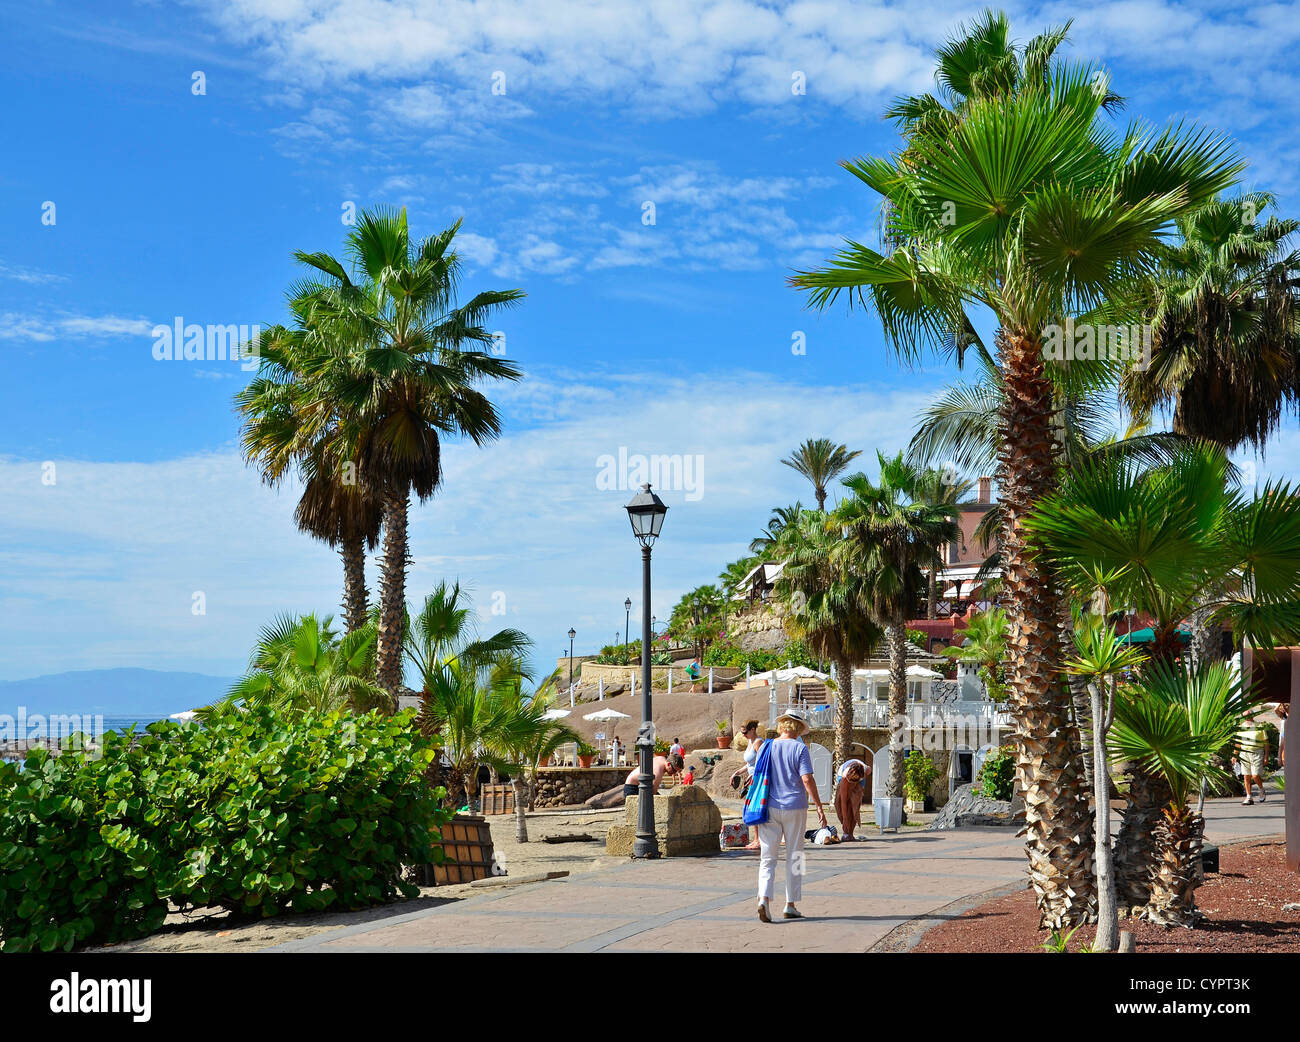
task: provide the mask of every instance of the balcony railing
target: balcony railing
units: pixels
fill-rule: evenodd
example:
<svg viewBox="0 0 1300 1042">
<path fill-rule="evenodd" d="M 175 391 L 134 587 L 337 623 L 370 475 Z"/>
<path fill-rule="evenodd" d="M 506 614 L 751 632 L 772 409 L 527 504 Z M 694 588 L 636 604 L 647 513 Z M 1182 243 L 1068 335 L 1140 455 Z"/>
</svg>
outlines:
<svg viewBox="0 0 1300 1042">
<path fill-rule="evenodd" d="M 1007 705 L 986 700 L 974 701 L 956 701 L 943 703 L 909 702 L 906 715 L 913 724 L 923 726 L 929 725 L 946 726 L 961 724 L 972 724 L 1007 728 L 1013 725 Z M 770 722 L 791 709 L 797 709 L 807 715 L 813 728 L 833 727 L 835 720 L 835 705 L 811 706 L 787 702 L 779 702 L 774 699 L 770 704 Z M 854 727 L 887 727 L 891 721 L 888 703 L 854 700 Z"/>
</svg>

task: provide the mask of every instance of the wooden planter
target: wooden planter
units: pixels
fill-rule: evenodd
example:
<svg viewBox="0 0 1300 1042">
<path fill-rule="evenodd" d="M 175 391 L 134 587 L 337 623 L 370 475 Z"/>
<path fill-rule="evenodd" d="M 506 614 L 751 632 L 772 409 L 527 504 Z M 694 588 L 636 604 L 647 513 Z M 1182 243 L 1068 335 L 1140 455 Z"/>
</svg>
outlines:
<svg viewBox="0 0 1300 1042">
<path fill-rule="evenodd" d="M 442 828 L 443 848 L 447 858 L 443 863 L 433 865 L 433 886 L 469 882 L 490 877 L 493 861 L 493 847 L 489 827 L 484 817 L 476 815 L 457 815 Z"/>
<path fill-rule="evenodd" d="M 486 816 L 513 814 L 515 810 L 514 787 L 510 784 L 487 784 L 482 786 L 480 797 L 481 805 L 481 813 Z"/>
</svg>

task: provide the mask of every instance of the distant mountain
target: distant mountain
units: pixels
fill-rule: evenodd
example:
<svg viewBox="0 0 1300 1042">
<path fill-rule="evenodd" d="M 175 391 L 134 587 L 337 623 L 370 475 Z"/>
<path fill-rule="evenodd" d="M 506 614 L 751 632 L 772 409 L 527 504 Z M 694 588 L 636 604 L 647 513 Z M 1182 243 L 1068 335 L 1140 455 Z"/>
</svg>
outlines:
<svg viewBox="0 0 1300 1042">
<path fill-rule="evenodd" d="M 79 713 L 157 718 L 209 704 L 226 693 L 235 679 L 194 673 L 121 668 L 116 669 L 72 671 L 15 681 L 0 681 L 0 714 L 15 714 L 18 706 L 25 706 L 28 714 L 38 713 L 46 715 Z"/>
</svg>

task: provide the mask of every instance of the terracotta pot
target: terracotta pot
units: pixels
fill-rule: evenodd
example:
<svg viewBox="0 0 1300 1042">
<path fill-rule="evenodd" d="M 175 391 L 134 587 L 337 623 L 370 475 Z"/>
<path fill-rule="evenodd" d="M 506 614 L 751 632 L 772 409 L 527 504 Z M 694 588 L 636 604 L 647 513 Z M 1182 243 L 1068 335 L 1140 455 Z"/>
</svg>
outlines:
<svg viewBox="0 0 1300 1042">
<path fill-rule="evenodd" d="M 578 763 L 580 768 L 591 768 L 594 756 L 580 756 L 578 758 Z"/>
<path fill-rule="evenodd" d="M 728 749 L 732 746 L 733 736 L 727 735 L 717 737 L 717 747 L 720 749 Z"/>
</svg>

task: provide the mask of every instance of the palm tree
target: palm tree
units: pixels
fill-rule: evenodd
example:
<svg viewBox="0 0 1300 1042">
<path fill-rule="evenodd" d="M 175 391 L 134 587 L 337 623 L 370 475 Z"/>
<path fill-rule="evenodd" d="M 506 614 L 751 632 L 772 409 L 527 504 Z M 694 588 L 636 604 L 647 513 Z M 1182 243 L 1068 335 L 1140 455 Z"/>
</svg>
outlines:
<svg viewBox="0 0 1300 1042">
<path fill-rule="evenodd" d="M 909 141 L 909 158 L 864 158 L 844 166 L 888 203 L 886 239 L 899 245 L 886 254 L 852 241 L 826 269 L 795 274 L 791 284 L 809 292 L 810 305 L 824 309 L 845 294 L 879 313 L 889 345 L 907 361 L 928 347 L 943 351 L 974 336 L 968 307 L 986 306 L 997 320 L 996 357 L 1006 394 L 999 420 L 999 481 L 1006 518 L 1002 550 L 1011 634 L 1011 701 L 1019 726 L 1018 771 L 1027 806 L 1027 849 L 1042 922 L 1051 929 L 1070 925 L 1089 915 L 1092 902 L 1089 810 L 1077 783 L 1080 771 L 1066 697 L 1059 684 L 1062 651 L 1053 578 L 1028 551 L 1023 524 L 1039 500 L 1054 489 L 1059 468 L 1053 432 L 1054 392 L 1042 352 L 1048 328 L 1092 311 L 1156 263 L 1167 227 L 1228 187 L 1243 167 L 1223 138 L 1178 125 L 1157 133 L 1133 129 L 1117 136 L 1102 120 L 1106 92 L 1095 90 L 1092 68 L 1054 66 L 1043 82 L 1023 83 L 1016 91 L 966 100 L 959 121 L 942 133 L 916 132 Z"/>
<path fill-rule="evenodd" d="M 1115 700 L 1115 722 L 1108 745 L 1114 758 L 1132 761 L 1164 780 L 1172 794 L 1154 838 L 1156 859 L 1145 916 L 1152 921 L 1166 925 L 1191 926 L 1200 915 L 1195 909 L 1194 890 L 1199 885 L 1204 819 L 1188 805 L 1204 779 L 1215 790 L 1225 789 L 1231 778 L 1215 757 L 1243 726 L 1248 712 L 1240 681 L 1225 663 L 1204 664 L 1192 670 L 1177 664 L 1157 661 L 1144 671 L 1139 682 Z"/>
<path fill-rule="evenodd" d="M 308 412 L 319 409 L 309 384 L 314 358 L 321 349 L 322 330 L 311 325 L 311 295 L 292 295 L 288 305 L 296 318 L 293 329 L 275 324 L 259 337 L 259 370 L 253 380 L 235 396 L 237 409 L 244 418 L 241 440 L 247 461 L 258 466 L 266 483 L 277 486 L 295 465 L 305 487 L 294 514 L 298 528 L 340 550 L 344 568 L 344 608 L 348 631 L 355 631 L 366 624 L 368 597 L 365 580 L 365 550 L 377 547 L 382 515 L 377 500 L 365 494 L 356 481 L 354 461 L 334 459 L 327 450 L 337 421 L 330 416 L 311 423 L 316 437 L 304 436 Z"/>
<path fill-rule="evenodd" d="M 1119 678 L 1137 668 L 1146 658 L 1141 652 L 1121 640 L 1116 632 L 1097 615 L 1081 615 L 1075 624 L 1076 654 L 1065 663 L 1069 673 L 1084 680 L 1089 691 L 1093 765 L 1095 804 L 1095 853 L 1098 902 L 1098 923 L 1092 951 L 1115 951 L 1119 944 L 1118 889 L 1110 838 L 1110 775 L 1106 754 L 1108 734 L 1114 719 Z"/>
<path fill-rule="evenodd" d="M 906 712 L 906 621 L 915 616 L 926 583 L 921 568 L 932 561 L 937 550 L 959 536 L 954 507 L 947 505 L 932 506 L 915 498 L 919 475 L 903 461 L 902 453 L 891 459 L 877 452 L 880 469 L 879 485 L 872 484 L 862 472 L 842 480 L 849 495 L 825 522 L 834 530 L 844 529 L 846 534 L 831 550 L 832 561 L 864 582 L 863 599 L 869 615 L 884 629 L 890 657 L 890 715 L 897 722 Z M 889 796 L 902 796 L 904 773 L 900 731 L 891 733 L 890 776 L 887 789 Z"/>
<path fill-rule="evenodd" d="M 1124 385 L 1126 401 L 1137 414 L 1172 404 L 1174 432 L 1211 441 L 1231 451 L 1249 443 L 1259 451 L 1278 428 L 1284 408 L 1300 406 L 1300 254 L 1286 246 L 1300 222 L 1262 216 L 1276 201 L 1268 193 L 1253 193 L 1236 198 L 1217 200 L 1178 220 L 1179 241 L 1166 251 L 1145 287 L 1144 311 L 1152 327 L 1152 353 L 1149 367 L 1130 371 Z"/>
<path fill-rule="evenodd" d="M 809 439 L 802 443 L 790 457 L 780 461 L 785 465 L 792 468 L 812 483 L 817 501 L 817 510 L 824 513 L 828 484 L 847 470 L 851 461 L 861 454 L 861 450 L 848 450 L 846 446 L 838 444 L 827 438 Z"/>
<path fill-rule="evenodd" d="M 962 644 L 943 650 L 946 656 L 962 664 L 976 666 L 990 699 L 995 702 L 1002 702 L 1006 699 L 1005 686 L 1000 674 L 1006 660 L 1008 622 L 1006 614 L 1001 608 L 993 608 L 973 616 L 965 629 L 961 631 Z"/>
<path fill-rule="evenodd" d="M 783 529 L 794 522 L 803 508 L 800 502 L 796 501 L 792 506 L 774 508 L 763 533 L 749 544 L 750 552 L 764 560 L 770 559 L 777 541 Z"/>
<path fill-rule="evenodd" d="M 235 683 L 218 706 L 241 704 L 264 704 L 286 709 L 331 712 L 345 707 L 360 714 L 389 704 L 385 693 L 373 680 L 374 628 L 366 625 L 341 637 L 333 629 L 331 615 L 319 620 L 313 614 L 297 617 L 284 614 L 262 629 L 250 659 L 249 671 Z"/>
<path fill-rule="evenodd" d="M 505 709 L 500 728 L 489 739 L 509 764 L 516 812 L 516 842 L 529 843 L 526 812 L 532 808 L 536 787 L 536 775 L 539 763 L 548 758 L 564 745 L 582 739 L 572 728 L 544 718 L 546 713 L 556 700 L 555 677 L 530 694 L 525 694 L 519 684 L 512 691 L 507 687 L 500 696 Z"/>
<path fill-rule="evenodd" d="M 974 486 L 972 482 L 959 479 L 948 470 L 928 469 L 919 473 L 916 489 L 916 499 L 931 506 L 946 506 L 952 509 L 954 516 L 960 516 L 957 508 L 960 501 Z M 927 567 L 926 618 L 932 620 L 937 618 L 937 590 L 938 576 L 943 570 L 946 547 L 940 547 Z"/>
<path fill-rule="evenodd" d="M 1173 432 L 1210 441 L 1230 451 L 1251 443 L 1259 452 L 1278 427 L 1284 408 L 1300 406 L 1300 254 L 1285 245 L 1300 222 L 1261 215 L 1276 202 L 1268 193 L 1253 193 L 1234 199 L 1216 200 L 1178 222 L 1180 241 L 1170 248 L 1139 296 L 1140 308 L 1153 333 L 1150 366 L 1130 373 L 1124 383 L 1126 403 L 1139 414 L 1173 404 Z M 1194 614 L 1192 652 L 1202 662 L 1219 656 L 1217 633 L 1210 625 L 1204 605 Z"/>
<path fill-rule="evenodd" d="M 329 254 L 300 252 L 295 256 L 323 279 L 310 287 L 313 320 L 331 331 L 328 354 L 319 359 L 311 383 L 322 412 L 316 423 L 325 428 L 327 415 L 339 417 L 330 441 L 336 457 L 356 460 L 361 487 L 382 505 L 384 536 L 376 673 L 384 689 L 395 692 L 401 688 L 408 504 L 412 492 L 423 502 L 441 485 L 441 436 L 459 434 L 481 445 L 500 436 L 501 422 L 497 410 L 477 386 L 485 380 L 517 380 L 523 375 L 516 365 L 485 350 L 494 340 L 486 324 L 493 314 L 523 298 L 522 290 L 485 291 L 457 307 L 460 260 L 453 246 L 460 222 L 420 242 L 410 239 L 405 210 L 364 212 L 345 242 L 353 272 Z"/>
<path fill-rule="evenodd" d="M 777 546 L 786 562 L 774 590 L 787 606 L 784 625 L 790 636 L 802 640 L 811 652 L 833 664 L 837 685 L 835 724 L 835 767 L 851 758 L 853 719 L 853 665 L 865 660 L 880 641 L 883 630 L 868 616 L 864 599 L 866 585 L 861 577 L 834 559 L 836 546 L 844 539 L 837 528 L 829 528 L 823 512 L 803 510 L 796 521 L 783 530 Z"/>
<path fill-rule="evenodd" d="M 1165 465 L 1144 469 L 1135 461 L 1106 456 L 1081 465 L 1067 475 L 1059 491 L 1043 500 L 1026 526 L 1043 561 L 1082 600 L 1103 593 L 1107 609 L 1145 612 L 1154 618 L 1151 659 L 1170 663 L 1182 651 L 1176 628 L 1192 612 L 1204 609 L 1212 621 L 1230 624 L 1238 636 L 1264 648 L 1288 642 L 1300 633 L 1300 499 L 1288 484 L 1270 484 L 1249 500 L 1228 482 L 1228 463 L 1221 449 L 1193 442 L 1172 455 Z M 1129 774 L 1129 791 L 1115 856 L 1120 897 L 1127 906 L 1145 905 L 1148 895 L 1147 878 L 1158 806 L 1168 798 L 1167 781 L 1135 764 Z"/>
</svg>

